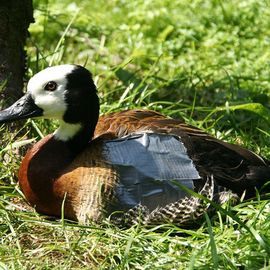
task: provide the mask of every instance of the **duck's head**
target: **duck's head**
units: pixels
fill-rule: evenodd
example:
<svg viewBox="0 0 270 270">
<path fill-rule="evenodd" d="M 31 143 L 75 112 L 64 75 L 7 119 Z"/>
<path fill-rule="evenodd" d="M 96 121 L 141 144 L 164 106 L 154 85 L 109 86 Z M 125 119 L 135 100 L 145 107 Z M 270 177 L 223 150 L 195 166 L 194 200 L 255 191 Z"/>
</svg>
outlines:
<svg viewBox="0 0 270 270">
<path fill-rule="evenodd" d="M 87 128 L 89 136 L 93 135 L 94 129 L 98 119 L 99 109 L 99 101 L 97 95 L 95 86 L 90 72 L 82 66 L 74 65 L 60 65 L 47 68 L 33 76 L 28 82 L 26 94 L 11 106 L 0 112 L 0 124 L 22 119 L 33 118 L 41 118 L 56 119 L 60 120 L 60 127 L 55 133 L 55 137 L 63 141 L 71 139 L 83 129 Z"/>
</svg>

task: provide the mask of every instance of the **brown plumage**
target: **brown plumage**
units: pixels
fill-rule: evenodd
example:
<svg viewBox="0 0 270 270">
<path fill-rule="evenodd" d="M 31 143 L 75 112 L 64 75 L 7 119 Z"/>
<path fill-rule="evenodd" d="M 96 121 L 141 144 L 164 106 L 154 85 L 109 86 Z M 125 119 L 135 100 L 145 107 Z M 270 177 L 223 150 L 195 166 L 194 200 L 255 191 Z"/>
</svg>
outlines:
<svg viewBox="0 0 270 270">
<path fill-rule="evenodd" d="M 88 147 L 81 153 L 74 158 L 69 148 L 63 143 L 54 139 L 52 135 L 48 135 L 36 144 L 28 152 L 24 158 L 20 167 L 19 174 L 19 180 L 20 186 L 26 198 L 31 205 L 35 206 L 37 211 L 49 215 L 60 216 L 62 204 L 64 203 L 65 217 L 70 219 L 77 220 L 84 222 L 88 219 L 99 221 L 106 208 L 107 203 L 112 199 L 113 188 L 117 181 L 117 172 L 105 161 L 101 152 L 102 150 L 101 143 L 98 139 L 90 143 Z"/>
<path fill-rule="evenodd" d="M 192 160 L 195 161 L 197 168 L 202 176 L 213 175 L 218 184 L 234 191 L 240 196 L 245 191 L 247 197 L 254 196 L 254 187 L 260 188 L 265 183 L 255 176 L 260 170 L 263 176 L 270 180 L 270 174 L 269 167 L 263 158 L 248 150 L 237 145 L 230 144 L 213 137 L 201 130 L 192 126 L 185 124 L 182 120 L 168 118 L 161 114 L 154 111 L 146 110 L 127 110 L 100 117 L 95 131 L 95 138 L 105 133 L 111 133 L 112 136 L 119 137 L 135 132 L 142 131 L 150 131 L 160 133 L 173 134 L 179 136 L 183 142 L 187 147 L 188 153 Z"/>
</svg>

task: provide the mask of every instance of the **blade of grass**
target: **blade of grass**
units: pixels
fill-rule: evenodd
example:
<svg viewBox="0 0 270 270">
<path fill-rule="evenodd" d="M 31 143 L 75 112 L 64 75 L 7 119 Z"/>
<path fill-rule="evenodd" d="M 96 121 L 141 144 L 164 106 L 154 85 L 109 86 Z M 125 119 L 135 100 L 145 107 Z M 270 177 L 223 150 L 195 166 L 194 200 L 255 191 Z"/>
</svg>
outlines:
<svg viewBox="0 0 270 270">
<path fill-rule="evenodd" d="M 212 257 L 214 269 L 218 269 L 219 256 L 218 255 L 213 232 L 211 222 L 207 213 L 204 214 L 207 224 L 207 228 L 209 235 L 209 245 L 210 243 Z"/>
<path fill-rule="evenodd" d="M 78 8 L 74 14 L 68 25 L 67 25 L 56 46 L 53 54 L 49 62 L 49 66 L 53 65 L 55 61 L 58 63 L 60 61 L 56 61 L 57 54 L 70 28 L 74 22 L 78 15 L 80 10 Z"/>
</svg>

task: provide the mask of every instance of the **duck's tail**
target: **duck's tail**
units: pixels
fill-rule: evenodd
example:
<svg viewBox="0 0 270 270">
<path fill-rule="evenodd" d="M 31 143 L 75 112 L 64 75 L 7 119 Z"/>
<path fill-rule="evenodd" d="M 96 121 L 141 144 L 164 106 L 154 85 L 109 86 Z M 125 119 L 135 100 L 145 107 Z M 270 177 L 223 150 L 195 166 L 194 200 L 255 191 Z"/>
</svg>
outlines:
<svg viewBox="0 0 270 270">
<path fill-rule="evenodd" d="M 248 184 L 251 186 L 255 187 L 260 191 L 264 193 L 269 192 L 270 192 L 270 166 L 249 166 L 249 171 L 246 175 L 247 184 Z"/>
</svg>

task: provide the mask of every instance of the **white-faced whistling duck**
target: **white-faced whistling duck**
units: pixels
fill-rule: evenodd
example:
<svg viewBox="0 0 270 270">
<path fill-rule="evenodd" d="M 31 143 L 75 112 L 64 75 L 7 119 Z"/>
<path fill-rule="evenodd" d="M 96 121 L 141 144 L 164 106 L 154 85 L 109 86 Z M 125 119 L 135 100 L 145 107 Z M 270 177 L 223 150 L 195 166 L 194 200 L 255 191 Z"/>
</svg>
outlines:
<svg viewBox="0 0 270 270">
<path fill-rule="evenodd" d="M 34 75 L 29 81 L 26 94 L 11 106 L 0 112 L 0 123 L 29 118 L 41 118 L 58 119 L 61 125 L 54 133 L 47 136 L 34 145 L 25 156 L 19 169 L 19 184 L 27 200 L 38 212 L 57 217 L 61 216 L 61 207 L 64 202 L 64 214 L 66 218 L 85 223 L 89 221 L 97 222 L 106 216 L 118 224 L 130 225 L 139 222 L 143 224 L 153 224 L 169 222 L 182 225 L 194 222 L 209 209 L 209 204 L 197 196 L 191 195 L 183 186 L 219 203 L 226 201 L 230 197 L 236 198 L 245 194 L 245 199 L 256 195 L 255 190 L 260 190 L 266 182 L 270 180 L 270 163 L 251 151 L 219 140 L 194 127 L 188 125 L 179 120 L 169 118 L 157 112 L 148 110 L 128 110 L 99 117 L 99 98 L 90 72 L 82 66 L 74 65 L 61 65 L 48 68 Z"/>
</svg>

